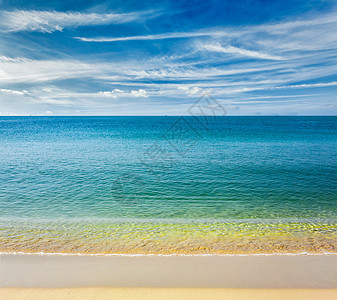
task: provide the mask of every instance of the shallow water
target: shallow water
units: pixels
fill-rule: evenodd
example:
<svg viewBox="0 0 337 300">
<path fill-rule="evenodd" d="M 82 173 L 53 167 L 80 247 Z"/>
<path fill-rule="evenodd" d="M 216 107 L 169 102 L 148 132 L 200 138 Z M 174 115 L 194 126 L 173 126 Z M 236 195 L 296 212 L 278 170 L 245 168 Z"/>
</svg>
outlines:
<svg viewBox="0 0 337 300">
<path fill-rule="evenodd" d="M 337 117 L 226 117 L 208 118 L 178 117 L 0 117 L 0 251 L 107 253 L 220 253 L 337 252 L 337 200 L 336 185 Z"/>
</svg>

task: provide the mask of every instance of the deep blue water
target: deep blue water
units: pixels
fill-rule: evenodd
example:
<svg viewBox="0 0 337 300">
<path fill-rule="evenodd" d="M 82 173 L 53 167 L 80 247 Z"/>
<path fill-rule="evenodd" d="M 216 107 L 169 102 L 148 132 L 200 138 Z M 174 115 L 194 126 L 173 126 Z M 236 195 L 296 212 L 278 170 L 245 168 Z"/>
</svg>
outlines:
<svg viewBox="0 0 337 300">
<path fill-rule="evenodd" d="M 297 220 L 329 220 L 337 218 L 337 157 L 337 117 L 220 117 L 216 118 L 170 117 L 0 117 L 0 217 L 1 221 L 70 219 L 115 221 L 126 220 L 186 221 L 191 220 L 260 220 L 271 221 L 276 219 Z"/>
</svg>

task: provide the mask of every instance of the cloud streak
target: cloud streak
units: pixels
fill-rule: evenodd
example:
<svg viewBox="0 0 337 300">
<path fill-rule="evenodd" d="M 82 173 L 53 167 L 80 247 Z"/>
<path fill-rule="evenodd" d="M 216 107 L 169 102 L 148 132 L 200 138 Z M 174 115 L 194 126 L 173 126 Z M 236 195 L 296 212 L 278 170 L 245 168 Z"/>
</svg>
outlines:
<svg viewBox="0 0 337 300">
<path fill-rule="evenodd" d="M 6 89 L 0 89 L 0 93 L 8 94 L 17 95 L 26 95 L 24 94 L 28 91 L 23 90 L 23 91 L 14 90 Z"/>
<path fill-rule="evenodd" d="M 185 38 L 195 37 L 212 36 L 228 36 L 232 35 L 228 32 L 224 31 L 202 31 L 198 32 L 185 32 L 167 33 L 151 35 L 132 36 L 124 37 L 98 37 L 94 38 L 78 37 L 74 37 L 77 39 L 86 42 L 107 42 L 130 41 L 135 41 L 158 40 L 170 39 Z"/>
<path fill-rule="evenodd" d="M 0 27 L 8 31 L 16 32 L 21 31 L 37 31 L 47 33 L 51 33 L 54 31 L 61 31 L 67 27 L 73 27 L 93 25 L 116 24 L 131 22 L 136 20 L 145 15 L 144 13 L 123 13 L 119 14 L 115 13 L 104 14 L 92 13 L 68 12 L 46 11 L 37 11 L 16 10 L 12 11 L 4 11 L 0 12 Z"/>
<path fill-rule="evenodd" d="M 321 83 L 305 84 L 292 85 L 283 87 L 278 87 L 281 88 L 311 88 L 322 87 L 337 86 L 337 82 L 335 81 L 333 82 Z"/>
<path fill-rule="evenodd" d="M 260 59 L 275 60 L 283 60 L 283 58 L 279 56 L 271 55 L 266 53 L 255 51 L 245 49 L 232 46 L 223 47 L 218 43 L 216 44 L 207 44 L 202 46 L 201 48 L 211 52 L 215 52 L 229 54 L 233 54 L 248 57 Z"/>
</svg>

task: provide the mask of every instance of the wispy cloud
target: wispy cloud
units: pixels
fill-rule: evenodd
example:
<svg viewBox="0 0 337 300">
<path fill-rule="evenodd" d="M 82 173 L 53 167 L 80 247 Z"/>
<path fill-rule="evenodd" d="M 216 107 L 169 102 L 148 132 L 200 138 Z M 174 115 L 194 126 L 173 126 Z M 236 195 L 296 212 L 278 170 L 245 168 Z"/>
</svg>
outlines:
<svg viewBox="0 0 337 300">
<path fill-rule="evenodd" d="M 24 90 L 22 91 L 15 90 L 5 89 L 0 89 L 0 93 L 8 94 L 17 95 L 26 95 L 24 94 L 28 92 Z"/>
<path fill-rule="evenodd" d="M 133 21 L 143 16 L 148 13 L 141 13 L 137 12 L 133 13 L 113 13 L 105 14 L 91 13 L 69 12 L 45 11 L 36 11 L 17 10 L 13 11 L 4 11 L 0 12 L 0 28 L 10 31 L 36 31 L 48 33 L 55 31 L 61 31 L 66 27 L 74 27 L 90 25 L 115 24 L 125 23 Z"/>
<path fill-rule="evenodd" d="M 77 111 L 103 114 L 116 113 L 121 107 L 120 114 L 146 114 L 150 114 L 155 111 L 161 114 L 174 110 L 174 114 L 183 113 L 189 105 L 205 91 L 209 91 L 217 100 L 227 103 L 231 101 L 246 107 L 239 110 L 242 115 L 258 111 L 265 113 L 296 111 L 329 113 L 335 100 L 332 90 L 337 86 L 337 37 L 335 30 L 337 23 L 337 12 L 315 16 L 301 16 L 301 20 L 286 22 L 199 29 L 193 28 L 188 31 L 144 35 L 144 30 L 165 30 L 164 26 L 156 28 L 149 22 L 140 27 L 138 23 L 119 26 L 118 37 L 83 37 L 77 38 L 84 42 L 122 42 L 126 43 L 98 45 L 81 43 L 69 38 L 75 33 L 59 34 L 57 38 L 45 34 L 42 45 L 37 44 L 30 34 L 0 32 L 0 106 L 14 112 L 19 108 L 24 112 L 39 111 L 42 115 L 47 111 L 66 114 L 71 114 Z M 31 11 L 26 21 L 17 11 L 12 11 L 21 17 L 5 25 L 0 15 L 0 26 L 8 31 L 32 30 L 44 32 L 50 32 L 68 27 L 116 23 L 137 20 L 137 12 L 129 18 L 121 20 L 108 14 L 67 13 Z M 14 48 L 17 43 L 24 39 L 31 43 Z M 104 26 L 99 32 L 109 34 L 114 31 Z M 58 49 L 53 46 L 63 42 L 63 35 L 68 40 Z M 141 42 L 127 43 L 127 41 L 152 41 L 156 42 Z M 138 31 L 143 34 L 130 36 Z M 52 40 L 52 47 L 47 43 Z"/>
<path fill-rule="evenodd" d="M 193 87 L 191 86 L 186 85 L 182 86 L 178 86 L 178 89 L 183 91 L 189 96 L 201 95 L 204 91 L 203 89 L 197 86 L 193 86 Z"/>
<path fill-rule="evenodd" d="M 181 38 L 198 37 L 207 36 L 231 36 L 230 32 L 224 31 L 200 31 L 198 32 L 183 32 L 167 33 L 151 35 L 130 36 L 124 37 L 97 37 L 93 38 L 81 37 L 75 37 L 76 39 L 87 42 L 111 42 L 124 41 L 128 41 L 155 40 L 172 39 Z"/>
<path fill-rule="evenodd" d="M 201 48 L 209 51 L 214 52 L 229 54 L 234 54 L 238 55 L 243 56 L 260 59 L 275 60 L 283 60 L 283 58 L 279 56 L 271 55 L 266 53 L 255 51 L 245 49 L 232 46 L 231 45 L 224 47 L 218 43 L 214 44 L 208 44 L 202 45 L 202 47 Z"/>
<path fill-rule="evenodd" d="M 100 71 L 92 64 L 85 63 L 77 60 L 36 60 L 19 57 L 17 58 L 12 58 L 4 56 L 0 56 L 0 70 L 4 73 L 0 77 L 0 83 L 6 84 L 25 83 L 31 83 L 44 82 L 53 80 L 75 78 L 79 78 L 96 74 Z"/>
<path fill-rule="evenodd" d="M 333 82 L 321 83 L 305 84 L 292 85 L 279 87 L 280 88 L 309 88 L 322 87 L 337 86 L 337 82 L 335 81 Z"/>
<path fill-rule="evenodd" d="M 317 28 L 328 28 L 337 24 L 336 12 L 332 11 L 331 13 L 309 18 L 311 19 L 300 19 L 292 21 L 249 26 L 237 26 L 217 28 L 208 28 L 196 31 L 174 32 L 169 32 L 157 34 L 111 37 L 74 37 L 77 39 L 87 42 L 110 42 L 127 41 L 158 40 L 182 38 L 207 37 L 216 38 L 227 37 L 234 38 L 251 37 L 258 34 L 270 34 L 274 36 L 285 36 L 290 33 L 295 34 L 302 34 L 308 32 L 308 30 L 314 30 Z"/>
</svg>

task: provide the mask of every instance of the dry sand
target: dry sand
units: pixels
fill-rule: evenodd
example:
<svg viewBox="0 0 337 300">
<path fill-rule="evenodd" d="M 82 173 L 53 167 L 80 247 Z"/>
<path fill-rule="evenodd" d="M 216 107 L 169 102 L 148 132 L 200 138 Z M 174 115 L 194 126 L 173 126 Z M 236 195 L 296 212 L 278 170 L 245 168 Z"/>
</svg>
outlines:
<svg viewBox="0 0 337 300">
<path fill-rule="evenodd" d="M 306 300 L 329 299 L 333 300 L 337 299 L 337 289 L 324 290 L 284 289 L 201 289 L 197 288 L 189 289 L 163 288 L 84 288 L 50 289 L 43 289 L 37 288 L 35 289 L 0 289 L 0 299 L 12 300 L 59 300 L 70 299 L 75 300 L 98 299 L 102 300 L 109 299 L 152 299 L 156 300 L 177 299 L 208 299 L 212 300 L 223 299 L 229 300 L 233 299 L 248 300 L 260 299 L 273 300 L 282 300 L 287 299 Z"/>
</svg>

